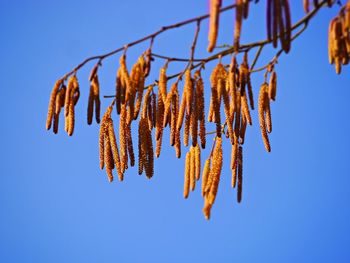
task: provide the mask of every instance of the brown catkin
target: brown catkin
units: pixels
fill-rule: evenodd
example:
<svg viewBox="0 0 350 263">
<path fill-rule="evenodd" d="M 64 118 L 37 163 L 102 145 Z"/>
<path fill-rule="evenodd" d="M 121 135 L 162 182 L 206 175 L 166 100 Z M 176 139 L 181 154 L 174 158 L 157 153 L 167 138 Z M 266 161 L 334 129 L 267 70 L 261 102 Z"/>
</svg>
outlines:
<svg viewBox="0 0 350 263">
<path fill-rule="evenodd" d="M 152 96 L 152 122 L 153 120 L 152 124 L 155 129 L 156 126 L 157 110 L 157 97 L 155 93 L 153 91 Z"/>
<path fill-rule="evenodd" d="M 56 81 L 51 93 L 49 102 L 47 118 L 46 123 L 46 128 L 48 131 L 51 127 L 52 120 L 55 109 L 55 107 L 56 97 L 59 90 L 63 83 L 63 80 L 58 80 Z"/>
<path fill-rule="evenodd" d="M 65 116 L 68 116 L 69 110 L 70 101 L 72 97 L 72 90 L 74 89 L 76 81 L 76 76 L 74 75 L 72 75 L 68 80 L 66 93 L 65 96 L 65 106 L 64 104 L 65 112 Z"/>
<path fill-rule="evenodd" d="M 176 156 L 177 158 L 181 158 L 181 144 L 180 131 L 178 130 L 176 130 L 175 139 L 175 148 Z"/>
<path fill-rule="evenodd" d="M 94 103 L 95 105 L 95 114 L 96 122 L 99 123 L 100 121 L 100 107 L 99 88 L 99 84 L 98 77 L 96 74 L 91 80 L 89 97 L 88 102 L 87 117 L 87 121 L 88 125 L 92 125 L 93 113 Z"/>
<path fill-rule="evenodd" d="M 132 168 L 135 164 L 135 158 L 134 154 L 133 143 L 131 133 L 131 126 L 130 124 L 125 126 L 126 132 L 125 130 L 126 136 L 127 148 L 130 161 L 130 165 Z"/>
<path fill-rule="evenodd" d="M 188 146 L 189 139 L 190 123 L 190 118 L 191 118 L 189 114 L 186 111 L 185 117 L 184 134 L 184 145 L 187 146 Z"/>
<path fill-rule="evenodd" d="M 184 87 L 186 98 L 186 110 L 189 115 L 191 115 L 192 111 L 193 95 L 193 81 L 191 77 L 191 70 L 189 69 L 187 69 L 185 73 L 185 82 Z"/>
<path fill-rule="evenodd" d="M 198 144 L 194 147 L 195 157 L 195 179 L 198 181 L 200 179 L 201 167 L 201 153 L 199 145 Z"/>
<path fill-rule="evenodd" d="M 199 121 L 199 133 L 201 144 L 202 149 L 204 149 L 206 145 L 206 136 L 205 117 L 205 111 L 204 106 L 205 108 L 204 93 L 204 86 L 203 81 L 201 77 L 199 77 L 196 83 L 196 89 L 197 109 L 197 117 Z"/>
<path fill-rule="evenodd" d="M 105 138 L 104 156 L 104 161 L 106 166 L 106 170 L 109 182 L 112 182 L 113 180 L 113 176 L 112 172 L 114 164 L 113 160 L 111 147 L 109 139 L 109 137 L 106 133 Z"/>
<path fill-rule="evenodd" d="M 120 156 L 121 170 L 123 174 L 126 169 L 127 169 L 127 158 L 128 160 L 127 151 L 126 132 L 126 106 L 127 105 L 123 104 L 121 105 L 121 109 L 119 121 L 119 131 L 120 151 Z"/>
<path fill-rule="evenodd" d="M 121 77 L 122 73 L 121 69 L 119 68 L 117 72 L 116 83 L 116 104 L 117 114 L 120 114 L 122 101 L 122 92 L 123 90 Z"/>
<path fill-rule="evenodd" d="M 159 97 L 160 95 L 162 99 L 164 104 L 165 104 L 166 99 L 167 95 L 167 75 L 166 77 L 167 64 L 160 69 L 159 77 L 159 81 L 158 85 L 159 89 Z"/>
<path fill-rule="evenodd" d="M 205 162 L 202 175 L 202 184 L 201 191 L 203 198 L 205 195 L 205 190 L 208 180 L 208 179 L 210 172 L 211 160 L 209 157 Z"/>
<path fill-rule="evenodd" d="M 143 172 L 145 163 L 146 163 L 147 159 L 147 154 L 145 150 L 142 146 L 144 138 L 143 137 L 144 131 L 143 133 L 144 125 L 144 118 L 141 116 L 139 123 L 138 130 L 138 173 L 140 176 Z"/>
<path fill-rule="evenodd" d="M 236 0 L 236 8 L 235 19 L 234 38 L 234 49 L 236 53 L 239 49 L 240 41 L 241 30 L 242 26 L 243 10 L 243 0 Z"/>
<path fill-rule="evenodd" d="M 119 181 L 123 181 L 124 176 L 121 170 L 120 157 L 117 143 L 115 134 L 113 122 L 111 118 L 108 121 L 107 125 L 109 141 L 111 146 L 111 151 L 112 149 L 114 163 L 118 174 L 118 177 Z"/>
<path fill-rule="evenodd" d="M 211 205 L 214 204 L 216 197 L 220 180 L 220 176 L 222 167 L 223 160 L 222 143 L 222 138 L 218 137 L 216 140 L 216 143 L 215 148 L 213 154 L 213 162 L 211 171 L 212 175 L 212 182 L 210 188 L 210 190 L 208 196 L 208 201 Z"/>
<path fill-rule="evenodd" d="M 275 71 L 273 71 L 270 78 L 269 85 L 269 98 L 274 101 L 275 101 L 276 96 L 277 84 L 277 75 Z"/>
<path fill-rule="evenodd" d="M 242 113 L 245 117 L 249 125 L 252 125 L 252 120 L 251 116 L 250 111 L 247 100 L 246 92 L 245 91 L 243 95 L 241 95 L 241 105 Z"/>
<path fill-rule="evenodd" d="M 193 191 L 195 190 L 196 181 L 195 174 L 195 156 L 194 147 L 191 146 L 189 151 L 190 153 L 190 190 Z"/>
<path fill-rule="evenodd" d="M 88 100 L 87 117 L 87 124 L 90 125 L 92 124 L 93 114 L 93 110 L 95 95 L 94 97 L 93 87 L 93 83 L 91 83 L 90 86 L 90 90 Z"/>
<path fill-rule="evenodd" d="M 197 96 L 194 91 L 193 93 L 192 106 L 190 122 L 190 130 L 192 141 L 192 145 L 194 148 L 197 144 L 198 138 L 198 124 L 197 107 L 198 107 L 197 102 Z"/>
<path fill-rule="evenodd" d="M 164 112 L 163 127 L 166 127 L 168 119 L 168 116 L 171 110 L 171 106 L 172 96 L 177 89 L 177 82 L 175 82 L 172 86 L 169 93 L 167 95 L 166 102 L 165 100 L 164 107 Z"/>
<path fill-rule="evenodd" d="M 156 119 L 156 157 L 158 158 L 160 155 L 162 142 L 163 132 L 163 128 L 164 110 L 164 106 L 162 97 L 159 94 L 158 99 L 158 107 Z"/>
<path fill-rule="evenodd" d="M 215 87 L 213 88 L 212 86 L 212 100 L 213 114 L 216 125 L 216 135 L 217 137 L 221 137 L 221 125 L 220 108 L 220 104 L 218 99 L 218 95 L 217 88 Z"/>
<path fill-rule="evenodd" d="M 232 188 L 235 188 L 236 184 L 237 169 L 238 151 L 238 143 L 234 143 L 236 144 L 232 145 L 231 154 L 231 167 L 232 175 L 231 184 Z"/>
<path fill-rule="evenodd" d="M 184 89 L 183 92 L 180 106 L 179 111 L 178 119 L 177 120 L 176 124 L 176 128 L 179 132 L 180 131 L 182 126 L 185 113 L 186 107 L 186 89 Z"/>
<path fill-rule="evenodd" d="M 62 104 L 61 103 L 61 92 L 64 90 L 60 89 L 62 90 L 58 91 L 57 96 L 56 94 L 55 104 L 53 116 L 54 122 L 53 129 L 53 131 L 56 135 L 58 132 L 59 120 L 59 116 L 61 109 Z"/>
<path fill-rule="evenodd" d="M 190 184 L 190 163 L 191 155 L 190 151 L 186 153 L 185 165 L 184 182 L 184 188 L 183 195 L 185 199 L 187 199 L 189 194 Z"/>
<path fill-rule="evenodd" d="M 243 145 L 244 143 L 245 138 L 245 134 L 246 130 L 247 122 L 245 115 L 242 115 L 241 118 L 240 136 L 240 144 Z"/>
<path fill-rule="evenodd" d="M 265 101 L 265 107 L 264 105 L 265 114 L 266 124 L 267 132 L 270 133 L 272 132 L 272 121 L 271 116 L 270 101 L 267 95 L 267 99 Z"/>
<path fill-rule="evenodd" d="M 242 146 L 239 146 L 238 155 L 238 162 L 237 160 L 238 168 L 238 172 L 237 176 L 238 182 L 237 195 L 237 199 L 238 203 L 240 203 L 242 199 L 242 193 L 243 179 L 242 174 L 243 176 L 243 150 Z"/>
<path fill-rule="evenodd" d="M 147 161 L 145 167 L 146 177 L 150 179 L 151 178 L 153 177 L 154 171 L 154 159 L 153 144 L 152 139 L 151 130 L 147 124 L 146 122 L 145 124 L 145 136 L 144 144 L 143 144 L 146 149 L 145 148 L 147 155 Z"/>
<path fill-rule="evenodd" d="M 175 145 L 175 138 L 177 129 L 176 128 L 176 124 L 178 116 L 179 98 L 178 92 L 179 91 L 175 90 L 172 96 L 171 109 L 171 115 L 170 140 L 170 145 L 173 146 Z"/>
<path fill-rule="evenodd" d="M 218 37 L 219 23 L 220 9 L 222 4 L 222 0 L 210 0 L 210 14 L 209 29 L 209 33 L 208 37 L 209 43 L 207 48 L 208 52 L 212 52 L 216 45 L 217 35 Z"/>
<path fill-rule="evenodd" d="M 109 106 L 106 111 L 102 119 L 102 121 L 100 125 L 99 141 L 100 157 L 100 169 L 103 169 L 104 167 L 104 152 L 105 144 L 104 144 L 107 128 L 107 122 L 111 115 L 112 110 L 112 106 Z"/>
<path fill-rule="evenodd" d="M 259 110 L 259 120 L 261 132 L 264 144 L 267 151 L 270 152 L 271 150 L 270 144 L 266 128 L 265 111 L 265 101 L 268 100 L 268 95 L 266 90 L 268 86 L 267 83 L 263 83 L 260 89 L 258 106 Z"/>
</svg>

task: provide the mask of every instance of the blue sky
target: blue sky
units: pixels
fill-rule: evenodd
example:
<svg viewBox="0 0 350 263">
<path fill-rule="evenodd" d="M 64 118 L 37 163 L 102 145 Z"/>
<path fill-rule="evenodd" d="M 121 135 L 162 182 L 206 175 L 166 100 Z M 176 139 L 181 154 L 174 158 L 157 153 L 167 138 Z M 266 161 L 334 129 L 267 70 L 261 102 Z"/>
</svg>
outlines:
<svg viewBox="0 0 350 263">
<path fill-rule="evenodd" d="M 349 160 L 350 126 L 348 122 L 349 68 L 344 66 L 342 75 L 337 76 L 327 57 L 327 36 L 328 24 L 338 11 L 338 7 L 321 10 L 303 35 L 294 42 L 290 54 L 281 56 L 276 69 L 278 76 L 277 100 L 272 105 L 273 131 L 271 135 L 272 152 L 268 154 L 264 150 L 258 125 L 257 112 L 253 112 L 253 126 L 247 130 L 244 152 L 244 174 L 243 203 L 236 204 L 235 193 L 230 187 L 230 147 L 228 141 L 224 143 L 224 166 L 219 191 L 210 222 L 205 220 L 201 211 L 203 202 L 198 189 L 186 200 L 182 199 L 184 159 L 176 160 L 173 149 L 164 146 L 161 157 L 155 163 L 155 176 L 151 180 L 137 176 L 137 169 L 128 169 L 123 183 L 115 182 L 109 185 L 104 171 L 100 171 L 98 165 L 98 125 L 86 125 L 86 111 L 88 91 L 88 75 L 93 63 L 87 65 L 78 74 L 81 86 L 81 99 L 78 104 L 75 135 L 70 139 L 61 129 L 58 135 L 45 131 L 45 123 L 48 101 L 52 86 L 57 79 L 87 57 L 107 52 L 152 32 L 165 25 L 206 13 L 208 5 L 205 1 L 137 1 L 10 1 L 2 0 L 0 4 L 1 43 L 1 102 L 2 122 L 0 132 L 1 149 L 0 204 L 0 262 L 271 262 L 349 262 L 350 222 Z M 153 52 L 180 57 L 187 57 L 195 28 L 191 26 L 168 32 L 156 39 Z M 242 43 L 265 38 L 264 1 L 252 6 L 250 17 L 244 24 Z M 100 72 L 102 94 L 113 94 L 118 55 L 105 61 Z M 232 43 L 232 14 L 231 10 L 222 16 L 219 43 Z M 206 57 L 207 23 L 203 23 L 196 57 Z M 146 43 L 129 50 L 128 56 L 129 66 L 148 47 Z M 292 3 L 292 20 L 296 21 L 303 16 L 301 0 Z M 257 65 L 263 65 L 273 57 L 275 51 L 267 47 Z M 254 92 L 256 100 L 263 73 L 252 76 Z M 156 79 L 163 61 L 156 60 L 149 81 Z M 216 62 L 207 65 L 204 75 L 207 92 L 209 89 L 209 74 Z M 172 64 L 168 72 L 176 73 L 183 68 L 184 64 Z M 202 162 L 209 155 L 207 150 L 202 153 Z M 104 110 L 110 101 L 104 99 L 102 103 Z M 224 6 L 232 3 L 224 0 Z"/>
</svg>

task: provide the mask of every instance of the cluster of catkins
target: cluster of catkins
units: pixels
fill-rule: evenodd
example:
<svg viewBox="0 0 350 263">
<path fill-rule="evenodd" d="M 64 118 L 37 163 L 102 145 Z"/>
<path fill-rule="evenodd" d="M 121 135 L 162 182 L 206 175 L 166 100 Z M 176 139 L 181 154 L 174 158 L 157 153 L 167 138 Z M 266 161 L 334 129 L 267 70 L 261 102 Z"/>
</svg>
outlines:
<svg viewBox="0 0 350 263">
<path fill-rule="evenodd" d="M 328 47 L 329 63 L 335 64 L 335 69 L 337 74 L 341 74 L 341 66 L 349 64 L 350 54 L 350 1 L 348 1 L 346 5 L 341 9 L 339 15 L 332 19 L 329 26 L 328 37 Z"/>
<path fill-rule="evenodd" d="M 62 107 L 64 107 L 65 125 L 65 130 L 70 137 L 74 133 L 75 114 L 75 106 L 79 100 L 80 94 L 79 84 L 77 79 L 75 75 L 72 75 L 68 80 L 67 86 L 65 85 L 63 80 L 58 80 L 55 84 L 50 97 L 48 112 L 46 123 L 46 128 L 48 131 L 51 127 L 53 120 L 53 129 L 54 133 L 58 133 L 59 117 Z"/>
</svg>

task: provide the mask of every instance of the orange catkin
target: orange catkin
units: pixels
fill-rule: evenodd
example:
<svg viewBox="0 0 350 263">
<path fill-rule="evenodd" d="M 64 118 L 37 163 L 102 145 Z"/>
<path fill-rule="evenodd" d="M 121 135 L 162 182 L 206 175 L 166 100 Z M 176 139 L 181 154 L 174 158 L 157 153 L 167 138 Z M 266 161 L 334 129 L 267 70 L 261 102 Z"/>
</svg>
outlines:
<svg viewBox="0 0 350 263">
<path fill-rule="evenodd" d="M 109 139 L 109 137 L 106 133 L 105 138 L 104 157 L 104 161 L 106 166 L 106 170 L 109 182 L 112 182 L 113 180 L 113 176 L 112 171 L 114 167 L 114 163 L 113 160 L 111 147 Z"/>
<path fill-rule="evenodd" d="M 219 23 L 219 19 L 220 9 L 222 4 L 222 0 L 210 0 L 210 17 L 209 26 L 210 24 L 209 30 L 208 41 L 209 39 L 209 44 L 207 48 L 208 52 L 212 52 L 216 45 L 217 36 L 218 36 Z"/>
<path fill-rule="evenodd" d="M 186 98 L 186 110 L 189 115 L 191 115 L 192 106 L 193 98 L 193 81 L 191 77 L 191 70 L 189 69 L 187 69 L 185 73 L 185 83 L 184 87 Z"/>
<path fill-rule="evenodd" d="M 183 195 L 185 199 L 187 199 L 189 194 L 190 184 L 190 163 L 191 155 L 190 151 L 186 153 L 185 165 L 184 188 Z"/>
<path fill-rule="evenodd" d="M 198 144 L 194 147 L 195 159 L 195 177 L 197 181 L 200 179 L 201 167 L 201 153 L 199 145 Z"/>
<path fill-rule="evenodd" d="M 193 191 L 195 190 L 196 181 L 195 174 L 195 156 L 194 147 L 191 146 L 190 149 L 190 181 L 190 190 Z"/>
<path fill-rule="evenodd" d="M 49 102 L 47 118 L 46 123 L 46 128 L 48 131 L 51 127 L 52 120 L 55 109 L 54 110 L 55 105 L 56 97 L 59 90 L 63 83 L 63 80 L 58 80 L 56 81 L 51 93 Z"/>
<path fill-rule="evenodd" d="M 159 89 L 159 97 L 160 95 L 164 103 L 165 103 L 167 95 L 167 77 L 166 75 L 167 65 L 164 65 L 160 70 L 159 77 L 159 81 L 158 85 Z"/>
<path fill-rule="evenodd" d="M 130 165 L 132 168 L 135 164 L 135 158 L 134 154 L 133 143 L 131 133 L 131 125 L 129 124 L 130 125 L 126 125 L 125 128 L 127 147 L 130 161 Z"/>
<path fill-rule="evenodd" d="M 178 118 L 176 124 L 176 128 L 179 132 L 180 131 L 182 126 L 185 113 L 186 107 L 186 89 L 184 89 L 183 92 L 180 106 Z"/>
<path fill-rule="evenodd" d="M 201 186 L 202 193 L 201 191 L 203 198 L 205 195 L 205 191 L 208 180 L 208 179 L 210 172 L 211 160 L 212 159 L 208 158 L 205 163 L 204 165 L 202 177 L 202 188 Z"/>
<path fill-rule="evenodd" d="M 223 160 L 222 143 L 222 139 L 218 136 L 213 154 L 213 162 L 211 171 L 212 177 L 212 182 L 208 196 L 208 201 L 211 205 L 214 204 L 220 180 L 220 176 L 222 167 Z"/>
<path fill-rule="evenodd" d="M 121 172 L 120 157 L 117 143 L 115 134 L 113 122 L 111 118 L 107 121 L 109 122 L 106 124 L 108 127 L 108 135 L 110 143 L 113 156 L 114 163 L 117 170 L 118 176 L 119 181 L 123 181 L 124 174 Z"/>
<path fill-rule="evenodd" d="M 266 127 L 265 112 L 265 108 L 266 100 L 268 100 L 267 87 L 268 87 L 267 83 L 263 83 L 260 89 L 258 106 L 259 110 L 259 120 L 261 132 L 264 144 L 267 151 L 269 152 L 272 150 L 271 149 L 267 132 Z"/>
<path fill-rule="evenodd" d="M 234 49 L 237 53 L 238 49 L 239 51 L 240 39 L 242 25 L 243 13 L 243 9 L 244 5 L 243 0 L 236 0 L 236 10 L 235 19 L 234 38 Z"/>
<path fill-rule="evenodd" d="M 275 71 L 273 71 L 270 78 L 269 85 L 269 98 L 274 101 L 275 101 L 276 96 L 277 84 L 277 75 Z"/>
<path fill-rule="evenodd" d="M 124 103 L 122 106 L 121 104 L 121 109 L 119 121 L 119 132 L 120 150 L 120 154 L 121 170 L 123 174 L 127 167 L 127 159 L 128 159 L 127 155 L 127 151 L 126 132 L 126 106 Z"/>
</svg>

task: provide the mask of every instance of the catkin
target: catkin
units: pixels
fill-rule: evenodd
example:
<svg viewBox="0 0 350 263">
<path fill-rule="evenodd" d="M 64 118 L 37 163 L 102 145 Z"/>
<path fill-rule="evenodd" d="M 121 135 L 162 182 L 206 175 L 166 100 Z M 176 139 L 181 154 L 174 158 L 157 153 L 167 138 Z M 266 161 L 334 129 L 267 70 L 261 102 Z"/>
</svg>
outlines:
<svg viewBox="0 0 350 263">
<path fill-rule="evenodd" d="M 47 118 L 46 123 L 46 128 L 48 131 L 51 127 L 52 120 L 55 109 L 54 106 L 55 108 L 56 97 L 59 90 L 63 83 L 63 80 L 58 80 L 56 81 L 51 93 L 49 102 Z"/>
<path fill-rule="evenodd" d="M 131 133 L 131 125 L 129 124 L 130 125 L 126 125 L 125 128 L 127 147 L 129 157 L 130 161 L 130 165 L 132 168 L 135 164 L 135 158 L 134 154 L 133 143 Z"/>
<path fill-rule="evenodd" d="M 198 181 L 200 179 L 201 167 L 201 153 L 200 148 L 198 143 L 194 148 L 195 156 L 195 179 Z"/>
<path fill-rule="evenodd" d="M 108 137 L 109 137 L 109 141 L 110 143 L 113 156 L 114 163 L 117 170 L 118 176 L 119 181 L 123 181 L 124 176 L 121 170 L 120 157 L 117 143 L 115 134 L 113 122 L 111 118 L 107 121 L 109 122 L 106 124 L 108 127 L 108 135 L 105 136 Z"/>
<path fill-rule="evenodd" d="M 194 91 L 193 95 L 192 108 L 191 112 L 190 125 L 190 130 L 192 141 L 192 145 L 194 148 L 197 144 L 198 130 L 198 124 L 197 107 L 198 107 L 197 102 L 197 97 Z"/>
<path fill-rule="evenodd" d="M 243 150 L 242 146 L 239 146 L 238 155 L 238 162 L 237 160 L 238 168 L 237 178 L 238 180 L 237 196 L 237 200 L 239 204 L 240 203 L 242 199 L 242 193 L 243 179 L 242 174 L 243 176 Z"/>
<path fill-rule="evenodd" d="M 209 40 L 208 49 L 207 47 L 208 52 L 212 52 L 216 45 L 217 35 L 218 37 L 219 21 L 220 9 L 222 4 L 222 0 L 210 0 L 210 18 L 209 25 L 210 23 L 208 39 Z"/>
<path fill-rule="evenodd" d="M 183 92 L 180 106 L 178 118 L 176 124 L 176 128 L 179 132 L 180 131 L 182 126 L 185 113 L 186 107 L 186 89 L 184 89 Z"/>
<path fill-rule="evenodd" d="M 97 123 L 101 122 L 100 121 L 100 107 L 99 88 L 99 83 L 97 74 L 92 78 L 90 86 L 90 91 L 88 101 L 87 117 L 87 121 L 88 125 L 91 125 L 92 124 L 93 114 L 93 109 L 95 104 L 95 118 Z"/>
<path fill-rule="evenodd" d="M 186 110 L 189 115 L 191 115 L 192 111 L 193 95 L 193 81 L 191 77 L 191 70 L 189 69 L 187 69 L 185 73 L 185 82 L 184 87 L 186 98 Z"/>
<path fill-rule="evenodd" d="M 168 119 L 168 116 L 171 110 L 171 102 L 173 93 L 177 90 L 177 82 L 175 82 L 172 86 L 169 93 L 168 92 L 167 97 L 164 104 L 164 112 L 163 127 L 166 127 Z"/>
<path fill-rule="evenodd" d="M 105 143 L 105 138 L 107 130 L 107 122 L 111 115 L 112 110 L 112 106 L 109 106 L 106 111 L 102 119 L 102 121 L 100 125 L 99 141 L 100 157 L 100 168 L 103 169 L 104 167 L 104 155 L 105 149 L 104 151 L 105 146 L 104 141 Z"/>
<path fill-rule="evenodd" d="M 175 148 L 176 156 L 177 158 L 181 158 L 181 144 L 180 131 L 178 130 L 176 130 L 175 135 Z"/>
<path fill-rule="evenodd" d="M 276 96 L 277 84 L 277 75 L 275 71 L 273 71 L 270 78 L 269 85 L 269 98 L 274 101 L 275 101 Z"/>
<path fill-rule="evenodd" d="M 189 194 L 190 184 L 190 160 L 191 156 L 190 152 L 191 151 L 187 152 L 185 162 L 185 167 L 184 186 L 184 190 L 183 195 L 185 199 L 187 199 Z"/>
<path fill-rule="evenodd" d="M 104 156 L 104 161 L 106 166 L 106 170 L 109 182 L 112 182 L 113 180 L 113 176 L 112 172 L 114 164 L 113 160 L 111 147 L 109 139 L 109 137 L 106 133 L 105 138 Z"/>
<path fill-rule="evenodd" d="M 177 129 L 176 128 L 176 124 L 178 117 L 179 97 L 177 89 L 175 90 L 174 91 L 172 96 L 171 107 L 171 121 L 170 130 L 171 128 L 170 135 L 170 145 L 173 146 L 175 145 L 175 138 Z"/>
<path fill-rule="evenodd" d="M 246 130 L 247 122 L 245 115 L 242 115 L 241 118 L 240 136 L 240 144 L 243 145 L 244 143 L 245 138 L 245 134 Z"/>
<path fill-rule="evenodd" d="M 189 114 L 186 111 L 185 117 L 184 134 L 184 145 L 187 146 L 188 146 L 189 139 L 190 123 L 190 118 L 191 118 Z"/>
<path fill-rule="evenodd" d="M 231 184 L 232 188 L 235 188 L 236 184 L 237 168 L 238 150 L 238 143 L 234 143 L 236 144 L 232 145 L 231 152 L 231 167 L 232 175 Z"/>
<path fill-rule="evenodd" d="M 127 167 L 127 158 L 128 160 L 127 151 L 126 132 L 126 106 L 124 103 L 122 106 L 121 104 L 121 109 L 119 121 L 119 132 L 120 156 L 121 170 L 123 174 Z"/>
<path fill-rule="evenodd" d="M 242 113 L 246 119 L 249 125 L 252 125 L 252 120 L 248 104 L 247 99 L 247 98 L 245 91 L 243 95 L 241 95 L 241 105 Z"/>
<path fill-rule="evenodd" d="M 158 85 L 159 89 L 159 96 L 161 96 L 163 101 L 163 103 L 165 103 L 167 95 L 167 75 L 166 77 L 167 64 L 160 69 L 159 77 L 159 81 Z"/>
<path fill-rule="evenodd" d="M 266 128 L 265 112 L 265 108 L 266 100 L 268 100 L 268 95 L 266 90 L 268 86 L 267 83 L 263 83 L 260 89 L 258 106 L 259 108 L 259 120 L 261 132 L 264 144 L 267 151 L 270 152 L 271 150 L 270 144 Z"/>
<path fill-rule="evenodd" d="M 309 0 L 303 0 L 303 6 L 305 13 L 309 13 L 310 9 L 309 11 Z"/>
<path fill-rule="evenodd" d="M 234 38 L 234 51 L 237 52 L 238 52 L 240 43 L 240 38 L 242 25 L 243 11 L 243 0 L 236 0 L 236 8 L 235 19 Z"/>
<path fill-rule="evenodd" d="M 195 156 L 194 147 L 191 146 L 189 151 L 190 153 L 190 190 L 193 191 L 195 190 L 196 181 L 195 174 Z"/>
<path fill-rule="evenodd" d="M 212 177 L 212 181 L 210 189 L 208 196 L 208 201 L 211 205 L 214 204 L 217 193 L 220 180 L 220 176 L 221 172 L 223 159 L 222 158 L 223 153 L 222 150 L 222 140 L 219 136 L 216 140 L 216 143 L 215 148 L 213 154 L 213 162 L 211 171 Z"/>
<path fill-rule="evenodd" d="M 197 109 L 197 116 L 199 123 L 199 133 L 201 144 L 202 149 L 204 149 L 206 145 L 206 136 L 205 117 L 205 113 L 204 104 L 205 106 L 204 97 L 204 86 L 203 81 L 201 77 L 199 77 L 196 83 L 196 89 Z"/>
<path fill-rule="evenodd" d="M 267 132 L 270 133 L 272 132 L 272 121 L 271 114 L 270 103 L 269 99 L 266 99 L 265 102 L 265 112 L 266 124 Z"/>
<path fill-rule="evenodd" d="M 207 182 L 208 182 L 208 178 L 210 173 L 211 160 L 212 159 L 208 158 L 205 163 L 204 166 L 202 176 L 202 180 L 201 193 L 204 198 L 206 191 L 205 193 Z"/>
<path fill-rule="evenodd" d="M 162 96 L 158 95 L 158 107 L 156 118 L 156 157 L 158 158 L 160 155 L 162 142 L 163 132 L 163 128 L 164 110 L 164 106 Z"/>
</svg>

